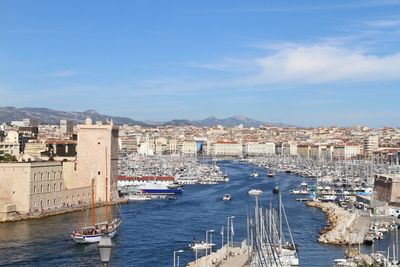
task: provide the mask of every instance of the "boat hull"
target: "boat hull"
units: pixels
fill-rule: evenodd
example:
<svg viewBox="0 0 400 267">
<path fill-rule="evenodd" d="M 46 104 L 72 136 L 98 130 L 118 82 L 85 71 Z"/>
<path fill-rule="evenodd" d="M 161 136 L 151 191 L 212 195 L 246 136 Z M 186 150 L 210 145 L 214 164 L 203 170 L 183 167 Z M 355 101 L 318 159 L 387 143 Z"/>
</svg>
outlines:
<svg viewBox="0 0 400 267">
<path fill-rule="evenodd" d="M 72 234 L 71 237 L 76 243 L 81 244 L 96 243 L 100 242 L 101 238 L 107 233 L 97 233 L 99 234 L 89 235 L 80 235 Z M 121 223 L 121 220 L 116 227 L 107 234 L 112 238 L 116 235 L 118 229 Z"/>
<path fill-rule="evenodd" d="M 141 189 L 142 193 L 147 194 L 182 194 L 182 189 Z"/>
</svg>

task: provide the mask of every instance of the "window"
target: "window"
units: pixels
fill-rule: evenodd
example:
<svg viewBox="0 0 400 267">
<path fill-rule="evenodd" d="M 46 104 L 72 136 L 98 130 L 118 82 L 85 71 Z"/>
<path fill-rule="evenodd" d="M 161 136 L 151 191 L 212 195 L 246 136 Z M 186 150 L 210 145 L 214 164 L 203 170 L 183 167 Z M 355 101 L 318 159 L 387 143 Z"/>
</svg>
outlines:
<svg viewBox="0 0 400 267">
<path fill-rule="evenodd" d="M 48 184 L 47 187 L 47 192 L 50 192 L 50 184 Z"/>
<path fill-rule="evenodd" d="M 47 172 L 47 177 L 48 181 L 50 177 L 50 173 L 48 172 Z"/>
<path fill-rule="evenodd" d="M 48 207 L 50 204 L 50 200 L 48 198 L 47 203 Z"/>
<path fill-rule="evenodd" d="M 60 183 L 60 190 L 62 190 L 62 183 Z"/>
<path fill-rule="evenodd" d="M 43 185 L 41 185 L 41 194 L 43 191 Z"/>
<path fill-rule="evenodd" d="M 43 207 L 43 200 L 40 201 L 40 206 Z"/>
<path fill-rule="evenodd" d="M 36 173 L 34 173 L 33 180 L 36 181 Z"/>
<path fill-rule="evenodd" d="M 56 183 L 54 183 L 53 187 L 53 191 L 56 191 Z"/>
<path fill-rule="evenodd" d="M 37 205 L 36 200 L 34 203 L 34 207 L 38 206 Z"/>
<path fill-rule="evenodd" d="M 54 198 L 53 204 L 55 205 L 56 203 L 56 199 Z"/>
<path fill-rule="evenodd" d="M 43 173 L 40 173 L 40 177 L 42 181 L 43 179 Z"/>
<path fill-rule="evenodd" d="M 33 189 L 33 192 L 35 195 L 36 191 L 36 184 Z"/>
<path fill-rule="evenodd" d="M 100 173 L 102 172 L 98 171 L 98 175 L 102 174 Z"/>
</svg>

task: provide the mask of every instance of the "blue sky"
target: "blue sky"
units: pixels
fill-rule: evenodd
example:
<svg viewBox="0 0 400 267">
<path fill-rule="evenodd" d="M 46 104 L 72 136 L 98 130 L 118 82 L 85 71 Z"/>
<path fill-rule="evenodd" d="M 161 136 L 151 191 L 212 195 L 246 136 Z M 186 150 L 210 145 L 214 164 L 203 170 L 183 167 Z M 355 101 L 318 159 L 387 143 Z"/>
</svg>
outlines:
<svg viewBox="0 0 400 267">
<path fill-rule="evenodd" d="M 139 120 L 164 121 L 177 118 L 200 119 L 210 116 L 225 117 L 239 114 L 269 122 L 282 122 L 305 126 L 338 125 L 400 126 L 400 87 L 400 0 L 379 0 L 307 1 L 303 0 L 257 1 L 212 0 L 192 1 L 145 0 L 141 1 L 4 1 L 0 2 L 0 106 L 41 107 L 70 111 L 96 110 L 100 113 L 130 117 Z"/>
</svg>

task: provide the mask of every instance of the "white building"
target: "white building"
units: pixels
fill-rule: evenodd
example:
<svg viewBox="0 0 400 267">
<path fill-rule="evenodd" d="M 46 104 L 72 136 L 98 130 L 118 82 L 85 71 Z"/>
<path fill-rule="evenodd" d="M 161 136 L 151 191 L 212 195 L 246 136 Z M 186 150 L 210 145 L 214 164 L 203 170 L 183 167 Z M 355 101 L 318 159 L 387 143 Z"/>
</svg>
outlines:
<svg viewBox="0 0 400 267">
<path fill-rule="evenodd" d="M 69 134 L 73 133 L 73 121 L 69 120 L 60 120 L 60 134 Z"/>
<path fill-rule="evenodd" d="M 371 135 L 364 139 L 364 155 L 368 157 L 370 157 L 372 154 L 372 152 L 378 150 L 379 143 L 378 145 L 379 139 L 377 135 Z"/>
<path fill-rule="evenodd" d="M 244 153 L 243 152 L 242 144 L 240 143 L 228 141 L 220 141 L 215 143 L 211 143 L 212 148 L 208 151 L 213 155 L 218 156 L 240 156 Z"/>
<path fill-rule="evenodd" d="M 271 142 L 264 143 L 260 143 L 250 142 L 251 143 L 246 143 L 244 149 L 244 153 L 248 155 L 264 155 L 275 154 L 275 144 Z"/>
<path fill-rule="evenodd" d="M 196 155 L 196 143 L 195 141 L 185 140 L 187 141 L 183 141 L 181 145 L 181 151 L 182 155 Z"/>
</svg>

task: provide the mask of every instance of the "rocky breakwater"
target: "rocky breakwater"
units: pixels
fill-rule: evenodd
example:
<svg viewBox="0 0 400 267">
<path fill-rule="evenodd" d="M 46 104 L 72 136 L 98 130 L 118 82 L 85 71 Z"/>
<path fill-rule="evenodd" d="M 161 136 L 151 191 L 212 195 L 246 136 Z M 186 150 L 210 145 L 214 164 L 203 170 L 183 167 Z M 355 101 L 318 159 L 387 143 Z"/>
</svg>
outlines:
<svg viewBox="0 0 400 267">
<path fill-rule="evenodd" d="M 353 214 L 336 205 L 335 203 L 321 202 L 314 201 L 306 203 L 310 207 L 317 207 L 321 209 L 325 214 L 327 218 L 327 224 L 324 228 L 320 230 L 320 236 L 317 238 L 320 243 L 341 245 L 339 244 L 352 244 L 360 242 L 359 239 L 359 231 L 356 231 L 354 228 L 356 220 L 356 214 Z M 361 240 L 362 243 L 362 237 Z"/>
</svg>

